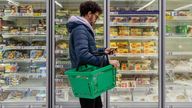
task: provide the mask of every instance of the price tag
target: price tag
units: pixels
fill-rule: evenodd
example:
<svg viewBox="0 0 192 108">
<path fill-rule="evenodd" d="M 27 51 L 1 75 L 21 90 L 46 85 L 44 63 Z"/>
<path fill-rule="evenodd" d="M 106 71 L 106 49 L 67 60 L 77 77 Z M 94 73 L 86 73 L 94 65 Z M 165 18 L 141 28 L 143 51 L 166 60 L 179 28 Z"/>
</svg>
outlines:
<svg viewBox="0 0 192 108">
<path fill-rule="evenodd" d="M 111 15 L 118 15 L 118 12 L 110 12 Z"/>
</svg>

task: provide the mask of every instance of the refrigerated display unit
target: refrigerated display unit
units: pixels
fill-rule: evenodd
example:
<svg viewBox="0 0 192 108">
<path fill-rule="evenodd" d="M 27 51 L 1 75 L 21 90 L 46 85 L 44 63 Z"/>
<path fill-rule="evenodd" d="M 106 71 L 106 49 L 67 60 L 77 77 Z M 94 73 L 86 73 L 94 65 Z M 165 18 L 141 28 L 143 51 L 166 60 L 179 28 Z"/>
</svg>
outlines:
<svg viewBox="0 0 192 108">
<path fill-rule="evenodd" d="M 46 104 L 47 97 L 46 92 L 47 80 L 46 57 L 47 59 L 46 44 L 46 39 L 47 35 L 46 30 L 46 0 L 14 0 L 16 1 L 10 0 L 0 0 L 0 105 L 1 108 L 27 108 L 31 107 L 36 108 L 43 108 L 47 107 Z"/>
<path fill-rule="evenodd" d="M 64 75 L 63 74 L 66 70 L 70 69 L 71 63 L 70 64 L 69 49 L 69 35 L 70 35 L 67 30 L 66 26 L 68 19 L 72 16 L 78 16 L 80 15 L 79 8 L 80 3 L 87 0 L 54 0 L 55 2 L 55 17 L 54 21 L 55 23 L 54 27 L 55 35 L 54 34 L 55 40 L 55 82 L 54 80 L 55 86 L 55 102 L 57 107 L 68 108 L 74 108 L 80 107 L 78 98 L 74 97 L 72 90 L 69 84 L 68 78 Z M 105 30 L 104 30 L 106 27 L 104 19 L 106 19 L 105 16 L 105 9 L 103 8 L 106 8 L 104 4 L 105 1 L 101 0 L 97 0 L 97 2 L 101 7 L 103 10 L 103 14 L 101 14 L 98 20 L 94 26 L 96 45 L 97 43 L 97 48 L 101 48 L 105 46 Z M 102 98 L 104 104 L 105 102 L 105 96 L 103 94 Z"/>
<path fill-rule="evenodd" d="M 167 0 L 169 1 L 166 1 L 166 24 L 163 26 L 166 27 L 165 42 L 165 46 L 166 56 L 165 60 L 166 64 L 165 63 L 166 81 L 165 85 L 166 101 L 166 106 L 169 106 L 175 108 L 190 108 L 191 106 L 192 92 L 191 94 L 192 70 L 191 64 L 192 62 L 192 47 L 191 49 L 192 41 L 192 37 L 191 33 L 192 33 L 191 29 L 192 21 L 192 6 L 191 8 L 192 1 L 171 0 Z"/>
<path fill-rule="evenodd" d="M 191 46 L 192 34 L 192 12 L 191 1 L 181 0 L 150 0 L 95 0 L 103 9 L 103 13 L 95 26 L 97 47 L 110 47 L 117 48 L 116 54 L 110 56 L 110 59 L 116 59 L 120 61 L 120 66 L 118 69 L 116 77 L 117 80 L 115 88 L 102 95 L 102 100 L 105 108 L 192 108 L 191 99 L 192 95 L 191 91 L 192 67 L 192 50 Z M 79 4 L 86 0 L 0 0 L 0 108 L 80 108 L 78 98 L 74 97 L 67 78 L 63 73 L 70 68 L 70 62 L 68 45 L 69 35 L 66 28 L 67 20 L 73 15 L 79 15 Z M 164 60 L 161 56 L 165 56 L 165 64 L 160 61 Z M 164 48 L 160 46 L 163 44 L 162 40 L 165 40 Z M 166 14 L 166 23 L 162 20 Z M 165 8 L 164 14 L 162 14 L 162 8 Z M 166 54 L 161 53 L 164 49 Z M 166 33 L 162 30 L 166 28 Z M 162 78 L 165 74 L 165 80 Z"/>
<path fill-rule="evenodd" d="M 116 54 L 109 58 L 119 60 L 120 66 L 117 70 L 116 87 L 109 92 L 109 107 L 112 108 L 158 108 L 158 98 L 159 94 L 158 89 L 158 77 L 159 73 L 158 68 L 158 47 L 159 43 L 158 39 L 160 38 L 158 31 L 159 23 L 159 17 L 158 0 L 136 0 L 138 1 L 130 0 L 109 0 L 108 23 L 108 46 L 113 48 L 117 48 Z"/>
</svg>

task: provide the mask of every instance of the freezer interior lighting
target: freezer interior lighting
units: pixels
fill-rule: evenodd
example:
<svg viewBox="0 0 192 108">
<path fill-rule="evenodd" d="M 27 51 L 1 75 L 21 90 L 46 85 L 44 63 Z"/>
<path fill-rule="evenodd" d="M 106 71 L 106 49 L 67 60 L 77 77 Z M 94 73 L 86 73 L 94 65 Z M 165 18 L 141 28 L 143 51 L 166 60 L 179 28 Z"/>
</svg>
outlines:
<svg viewBox="0 0 192 108">
<path fill-rule="evenodd" d="M 153 0 L 151 1 L 142 7 L 137 10 L 138 11 L 142 10 L 150 5 L 156 1 L 157 0 Z"/>
<path fill-rule="evenodd" d="M 182 45 L 178 45 L 178 49 L 179 47 L 180 49 L 184 47 Z"/>
<path fill-rule="evenodd" d="M 12 0 L 7 0 L 8 2 L 17 6 L 19 6 L 19 3 Z"/>
<path fill-rule="evenodd" d="M 189 4 L 175 9 L 173 10 L 177 11 L 188 8 L 192 6 L 192 4 Z"/>
<path fill-rule="evenodd" d="M 61 4 L 57 1 L 55 1 L 55 4 L 62 8 L 63 8 L 62 4 Z"/>
</svg>

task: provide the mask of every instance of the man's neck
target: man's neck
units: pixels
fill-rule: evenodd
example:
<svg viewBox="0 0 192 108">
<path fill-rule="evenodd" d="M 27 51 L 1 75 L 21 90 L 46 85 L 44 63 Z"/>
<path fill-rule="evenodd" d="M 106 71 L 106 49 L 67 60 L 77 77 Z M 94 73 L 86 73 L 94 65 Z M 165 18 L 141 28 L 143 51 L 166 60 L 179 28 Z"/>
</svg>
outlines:
<svg viewBox="0 0 192 108">
<path fill-rule="evenodd" d="M 89 23 L 90 24 L 89 18 L 86 16 L 81 16 L 86 19 Z"/>
</svg>

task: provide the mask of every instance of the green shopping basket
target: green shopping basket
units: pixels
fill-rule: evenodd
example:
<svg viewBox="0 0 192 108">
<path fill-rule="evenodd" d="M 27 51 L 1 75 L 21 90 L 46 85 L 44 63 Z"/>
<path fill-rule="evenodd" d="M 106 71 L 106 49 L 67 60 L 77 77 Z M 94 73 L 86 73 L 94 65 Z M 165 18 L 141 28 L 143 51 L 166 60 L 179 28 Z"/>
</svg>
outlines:
<svg viewBox="0 0 192 108">
<path fill-rule="evenodd" d="M 99 96 L 104 92 L 115 87 L 116 83 L 116 70 L 112 65 L 108 65 L 104 67 L 99 67 L 91 65 L 86 65 L 88 66 L 80 66 L 77 70 L 76 68 L 66 71 L 65 74 L 68 75 L 69 80 L 71 85 L 74 96 L 81 98 L 86 98 L 93 99 Z"/>
</svg>

